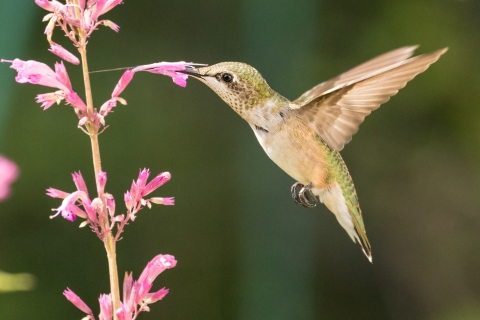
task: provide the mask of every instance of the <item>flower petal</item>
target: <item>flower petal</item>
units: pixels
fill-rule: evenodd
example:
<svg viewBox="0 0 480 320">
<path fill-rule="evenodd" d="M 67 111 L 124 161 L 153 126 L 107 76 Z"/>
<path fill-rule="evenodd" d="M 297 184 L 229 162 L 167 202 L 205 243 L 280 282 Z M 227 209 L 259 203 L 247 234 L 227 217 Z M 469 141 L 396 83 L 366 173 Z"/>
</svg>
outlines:
<svg viewBox="0 0 480 320">
<path fill-rule="evenodd" d="M 87 314 L 92 315 L 92 311 L 91 310 L 75 293 L 68 288 L 63 293 L 68 300 L 78 308 L 82 311 Z"/>
<path fill-rule="evenodd" d="M 111 295 L 109 294 L 101 294 L 99 298 L 100 309 L 99 320 L 111 320 L 112 318 L 112 302 Z"/>
<path fill-rule="evenodd" d="M 158 175 L 143 188 L 142 189 L 141 193 L 141 197 L 145 196 L 149 194 L 167 182 L 171 179 L 171 175 L 169 172 L 165 172 Z"/>
<path fill-rule="evenodd" d="M 71 63 L 77 66 L 80 62 L 78 58 L 60 45 L 55 43 L 51 43 L 51 47 L 49 51 L 58 56 L 64 60 Z"/>
<path fill-rule="evenodd" d="M 12 161 L 5 157 L 0 155 L 0 201 L 6 200 L 10 194 L 11 184 L 18 178 L 19 174 L 19 170 L 17 165 Z"/>
<path fill-rule="evenodd" d="M 127 70 L 126 70 L 120 79 L 114 90 L 112 94 L 112 98 L 115 98 L 119 96 L 130 82 L 133 78 L 134 74 L 134 71 L 130 69 L 129 69 Z"/>
</svg>

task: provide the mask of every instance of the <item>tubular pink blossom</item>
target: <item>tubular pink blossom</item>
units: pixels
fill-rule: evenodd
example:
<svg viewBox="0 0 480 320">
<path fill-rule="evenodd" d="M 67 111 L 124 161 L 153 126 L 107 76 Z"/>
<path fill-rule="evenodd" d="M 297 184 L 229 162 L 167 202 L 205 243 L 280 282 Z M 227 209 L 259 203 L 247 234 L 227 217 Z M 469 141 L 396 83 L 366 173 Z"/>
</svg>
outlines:
<svg viewBox="0 0 480 320">
<path fill-rule="evenodd" d="M 172 197 L 165 198 L 159 197 L 152 197 L 154 198 L 150 198 L 148 201 L 155 204 L 170 205 L 174 205 L 174 198 Z"/>
<path fill-rule="evenodd" d="M 19 171 L 18 167 L 15 163 L 4 156 L 0 155 L 0 202 L 8 198 L 10 193 L 11 184 L 17 179 L 19 175 Z"/>
<path fill-rule="evenodd" d="M 49 196 L 53 198 L 59 198 L 64 199 L 70 195 L 70 194 L 60 190 L 53 188 L 48 188 L 47 191 L 47 196 Z"/>
<path fill-rule="evenodd" d="M 18 73 L 15 79 L 20 83 L 28 83 L 37 84 L 45 86 L 57 88 L 63 91 L 65 100 L 75 108 L 79 109 L 83 113 L 87 111 L 87 107 L 80 97 L 72 90 L 72 86 L 66 69 L 62 62 L 55 64 L 55 72 L 45 64 L 33 60 L 25 61 L 18 59 L 11 61 L 3 60 L 2 58 L 1 62 L 11 62 L 11 68 L 15 69 Z M 46 98 L 52 98 L 49 96 L 41 96 L 39 101 L 38 97 L 37 102 L 43 102 L 42 106 L 45 108 L 52 105 L 52 100 Z M 61 97 L 60 93 L 57 97 Z"/>
<path fill-rule="evenodd" d="M 92 20 L 97 20 L 99 16 L 104 14 L 112 9 L 123 1 L 124 0 L 98 0 L 95 6 L 95 10 L 93 14 L 92 15 Z"/>
<path fill-rule="evenodd" d="M 132 273 L 130 273 L 126 272 L 125 274 L 123 286 L 123 300 L 124 304 L 127 304 L 130 298 L 131 292 L 132 291 L 133 279 Z"/>
<path fill-rule="evenodd" d="M 128 306 L 122 303 L 121 304 L 121 308 L 120 308 L 115 312 L 117 316 L 118 320 L 132 320 L 132 313 L 128 307 Z"/>
<path fill-rule="evenodd" d="M 102 171 L 100 171 L 97 176 L 97 181 L 99 188 L 99 192 L 103 193 L 106 183 L 107 179 L 107 175 L 106 172 Z"/>
<path fill-rule="evenodd" d="M 49 51 L 58 56 L 64 60 L 71 63 L 77 66 L 80 62 L 78 58 L 60 45 L 55 43 L 51 43 L 51 47 Z"/>
<path fill-rule="evenodd" d="M 109 115 L 107 114 L 113 111 L 111 110 L 116 106 L 117 102 L 117 98 L 113 98 L 108 100 L 101 106 L 100 111 L 99 113 L 103 116 Z"/>
<path fill-rule="evenodd" d="M 139 66 L 133 69 L 134 72 L 145 71 L 157 74 L 162 74 L 171 77 L 175 84 L 180 86 L 185 87 L 188 76 L 187 74 L 176 72 L 178 71 L 182 71 L 186 69 L 186 66 L 193 65 L 182 61 L 180 62 L 176 62 L 172 63 L 168 62 L 163 62 L 146 65 Z"/>
<path fill-rule="evenodd" d="M 91 310 L 75 293 L 68 288 L 63 293 L 67 299 L 79 309 L 83 312 L 89 315 L 93 315 Z"/>
<path fill-rule="evenodd" d="M 69 91 L 73 91 L 72 88 L 71 82 L 68 75 L 65 65 L 61 61 L 60 63 L 56 62 L 55 65 L 55 74 L 57 79 L 69 89 Z"/>
<path fill-rule="evenodd" d="M 42 103 L 40 107 L 44 109 L 42 110 L 46 110 L 49 108 L 55 103 L 59 104 L 64 98 L 60 91 L 58 92 L 49 93 L 43 94 L 38 94 L 36 97 L 36 102 L 38 103 Z"/>
<path fill-rule="evenodd" d="M 116 205 L 113 196 L 109 194 L 105 194 L 105 198 L 107 199 L 107 208 L 111 216 L 114 216 L 115 212 Z"/>
<path fill-rule="evenodd" d="M 141 197 L 145 196 L 149 194 L 167 182 L 171 179 L 171 175 L 169 172 L 165 172 L 158 175 L 143 188 L 142 189 L 141 193 Z"/>
<path fill-rule="evenodd" d="M 126 70 L 120 79 L 114 90 L 112 94 L 112 98 L 115 98 L 119 96 L 130 82 L 133 79 L 134 73 L 131 69 L 127 70 Z"/>
<path fill-rule="evenodd" d="M 138 185 L 138 182 L 133 181 L 132 184 L 130 191 L 131 195 L 131 196 L 133 203 L 135 203 L 139 201 L 141 197 L 140 196 L 140 191 L 141 191 Z"/>
<path fill-rule="evenodd" d="M 142 170 L 140 170 L 139 175 L 137 180 L 137 184 L 140 189 L 144 188 L 146 184 L 146 182 L 150 174 L 150 170 L 145 168 Z"/>
<path fill-rule="evenodd" d="M 86 185 L 86 184 L 80 171 L 78 173 L 76 172 L 73 173 L 72 176 L 74 182 L 76 186 L 78 191 L 83 191 L 87 196 L 88 198 L 88 191 Z"/>
<path fill-rule="evenodd" d="M 35 0 L 35 3 L 42 8 L 48 11 L 54 12 L 56 8 L 57 9 L 60 9 L 65 6 L 61 3 L 57 1 L 38 0 Z"/>
<path fill-rule="evenodd" d="M 141 301 L 146 299 L 148 293 L 152 286 L 153 282 L 159 274 L 168 269 L 175 267 L 177 262 L 173 256 L 169 255 L 164 255 L 160 254 L 153 258 L 147 265 L 140 276 L 138 280 L 134 283 L 130 299 L 131 303 L 139 304 Z"/>
<path fill-rule="evenodd" d="M 111 320 L 112 318 L 112 306 L 111 295 L 109 294 L 101 294 L 99 298 L 100 309 L 99 320 Z"/>
<path fill-rule="evenodd" d="M 167 269 L 172 268 L 176 266 L 177 262 L 173 256 L 167 254 L 165 255 L 160 254 L 155 257 L 149 262 L 140 276 L 138 280 L 139 283 L 147 283 L 152 284 L 158 275 Z"/>
<path fill-rule="evenodd" d="M 124 199 L 126 206 L 127 209 L 130 210 L 133 208 L 134 202 L 131 194 L 128 190 L 124 195 Z"/>
<path fill-rule="evenodd" d="M 84 113 L 87 112 L 87 107 L 86 105 L 80 97 L 73 91 L 65 95 L 65 100 L 75 108 L 77 108 Z"/>
<path fill-rule="evenodd" d="M 104 26 L 111 28 L 114 31 L 118 33 L 120 28 L 120 26 L 109 20 L 103 20 L 102 23 Z"/>
<path fill-rule="evenodd" d="M 81 118 L 78 123 L 78 127 L 80 127 L 84 125 L 85 125 L 88 120 L 88 118 L 89 117 L 85 116 Z"/>
<path fill-rule="evenodd" d="M 151 293 L 147 294 L 146 299 L 146 303 L 149 304 L 153 303 L 159 300 L 161 300 L 168 294 L 169 290 L 165 288 L 163 288 L 158 291 L 153 293 Z"/>
<path fill-rule="evenodd" d="M 89 206 L 90 201 L 86 193 L 82 191 L 76 191 L 67 196 L 63 201 L 61 206 L 57 209 L 53 209 L 58 212 L 50 217 L 51 219 L 54 218 L 60 214 L 68 221 L 74 221 L 77 215 L 83 218 L 87 218 L 87 214 L 82 210 L 75 204 L 77 200 L 81 200 L 83 204 L 86 203 L 85 206 Z"/>
<path fill-rule="evenodd" d="M 68 92 L 71 90 L 66 84 L 61 82 L 62 79 L 58 77 L 56 73 L 49 67 L 46 64 L 31 60 L 27 61 L 23 61 L 19 59 L 14 59 L 12 63 L 11 68 L 15 69 L 18 73 L 17 77 L 15 78 L 18 83 L 26 83 L 37 84 L 45 86 L 57 88 L 63 90 L 64 92 Z M 2 62 L 6 62 L 4 59 Z"/>
</svg>

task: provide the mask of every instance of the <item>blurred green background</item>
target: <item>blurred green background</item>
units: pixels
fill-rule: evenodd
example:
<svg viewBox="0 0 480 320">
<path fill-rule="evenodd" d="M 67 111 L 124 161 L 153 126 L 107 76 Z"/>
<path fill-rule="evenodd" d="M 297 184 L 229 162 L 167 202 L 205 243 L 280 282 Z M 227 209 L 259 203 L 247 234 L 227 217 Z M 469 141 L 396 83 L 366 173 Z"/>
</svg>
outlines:
<svg viewBox="0 0 480 320">
<path fill-rule="evenodd" d="M 379 54 L 406 45 L 420 44 L 419 54 L 449 46 L 447 54 L 366 120 L 359 132 L 342 153 L 355 182 L 373 251 L 372 266 L 324 206 L 308 210 L 294 204 L 288 191 L 293 181 L 267 158 L 247 124 L 205 86 L 191 78 L 186 89 L 173 85 L 168 77 L 139 73 L 123 95 L 129 106 L 120 106 L 106 119 L 110 126 L 100 138 L 103 166 L 108 173 L 107 190 L 117 198 L 117 211 L 121 209 L 123 194 L 143 166 L 155 173 L 170 171 L 173 179 L 154 194 L 158 196 L 176 196 L 176 205 L 143 210 L 118 245 L 119 274 L 132 270 L 137 277 L 151 258 L 160 253 L 170 253 L 178 259 L 178 266 L 158 276 L 154 288 L 169 287 L 171 292 L 138 319 L 420 319 L 461 320 L 480 319 L 480 169 L 480 65 L 478 61 L 480 30 L 480 2 L 472 0 L 338 1 L 297 0 L 187 1 L 126 1 L 105 16 L 122 27 L 118 34 L 102 27 L 89 41 L 89 62 L 91 70 L 181 60 L 212 64 L 223 61 L 244 61 L 256 67 L 276 91 L 293 100 L 309 88 Z M 34 291 L 0 294 L 0 319 L 79 319 L 83 315 L 61 295 L 67 286 L 84 299 L 98 315 L 98 294 L 109 291 L 107 263 L 103 246 L 93 233 L 61 218 L 49 220 L 50 209 L 59 206 L 59 200 L 44 196 L 48 186 L 71 192 L 75 188 L 69 174 L 80 169 L 92 189 L 94 185 L 89 140 L 76 126 L 78 121 L 70 107 L 55 105 L 44 113 L 34 101 L 35 94 L 49 92 L 48 88 L 14 83 L 15 72 L 5 64 L 0 66 L 0 152 L 18 163 L 22 174 L 10 199 L 0 204 L 0 270 L 12 273 L 32 272 L 38 281 Z M 49 52 L 41 18 L 46 13 L 31 1 L 3 0 L 0 15 L 0 58 L 44 61 L 50 65 L 59 60 Z M 107 100 L 121 72 L 92 74 L 95 106 Z M 81 68 L 70 65 L 66 66 L 78 93 L 82 93 Z M 59 31 L 53 39 L 74 51 Z"/>
</svg>

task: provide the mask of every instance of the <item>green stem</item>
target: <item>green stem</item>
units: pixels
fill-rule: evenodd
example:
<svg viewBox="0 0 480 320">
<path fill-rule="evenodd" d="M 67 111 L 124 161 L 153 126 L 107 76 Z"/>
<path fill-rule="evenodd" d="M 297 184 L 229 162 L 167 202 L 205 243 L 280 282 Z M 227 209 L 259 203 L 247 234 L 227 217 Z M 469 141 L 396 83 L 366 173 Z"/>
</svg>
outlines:
<svg viewBox="0 0 480 320">
<path fill-rule="evenodd" d="M 114 314 L 114 320 L 118 320 L 115 311 L 120 308 L 120 295 L 116 257 L 116 245 L 114 237 L 109 228 L 108 214 L 106 211 L 106 206 L 104 202 L 101 225 L 102 223 L 102 229 L 105 233 L 104 243 L 107 254 L 109 269 L 110 284 Z M 97 178 L 101 170 L 101 161 L 98 137 L 98 133 L 94 126 L 90 124 L 87 124 L 87 128 L 90 137 L 92 149 L 92 154 L 98 197 L 103 201 L 104 195 Z M 79 51 L 81 55 L 87 107 L 88 119 L 92 121 L 93 115 L 93 102 L 89 75 L 86 49 L 84 45 Z"/>
</svg>

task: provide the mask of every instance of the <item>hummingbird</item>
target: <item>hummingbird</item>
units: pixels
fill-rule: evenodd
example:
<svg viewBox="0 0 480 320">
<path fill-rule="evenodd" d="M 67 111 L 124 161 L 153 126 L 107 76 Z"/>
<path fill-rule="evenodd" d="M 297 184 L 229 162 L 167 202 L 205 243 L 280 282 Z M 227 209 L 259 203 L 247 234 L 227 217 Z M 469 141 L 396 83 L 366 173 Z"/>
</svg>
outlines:
<svg viewBox="0 0 480 320">
<path fill-rule="evenodd" d="M 295 100 L 291 101 L 274 91 L 256 69 L 247 64 L 239 62 L 224 62 L 200 68 L 188 67 L 183 72 L 201 81 L 209 87 L 249 124 L 260 144 L 270 159 L 296 181 L 290 189 L 293 199 L 296 203 L 308 208 L 316 206 L 317 198 L 332 212 L 353 241 L 358 242 L 364 254 L 372 263 L 372 253 L 353 181 L 340 152 L 358 130 L 365 117 L 385 103 L 419 73 L 423 72 L 443 54 L 448 48 L 425 54 L 411 57 L 418 46 L 407 46 L 385 53 L 312 88 Z"/>
</svg>

